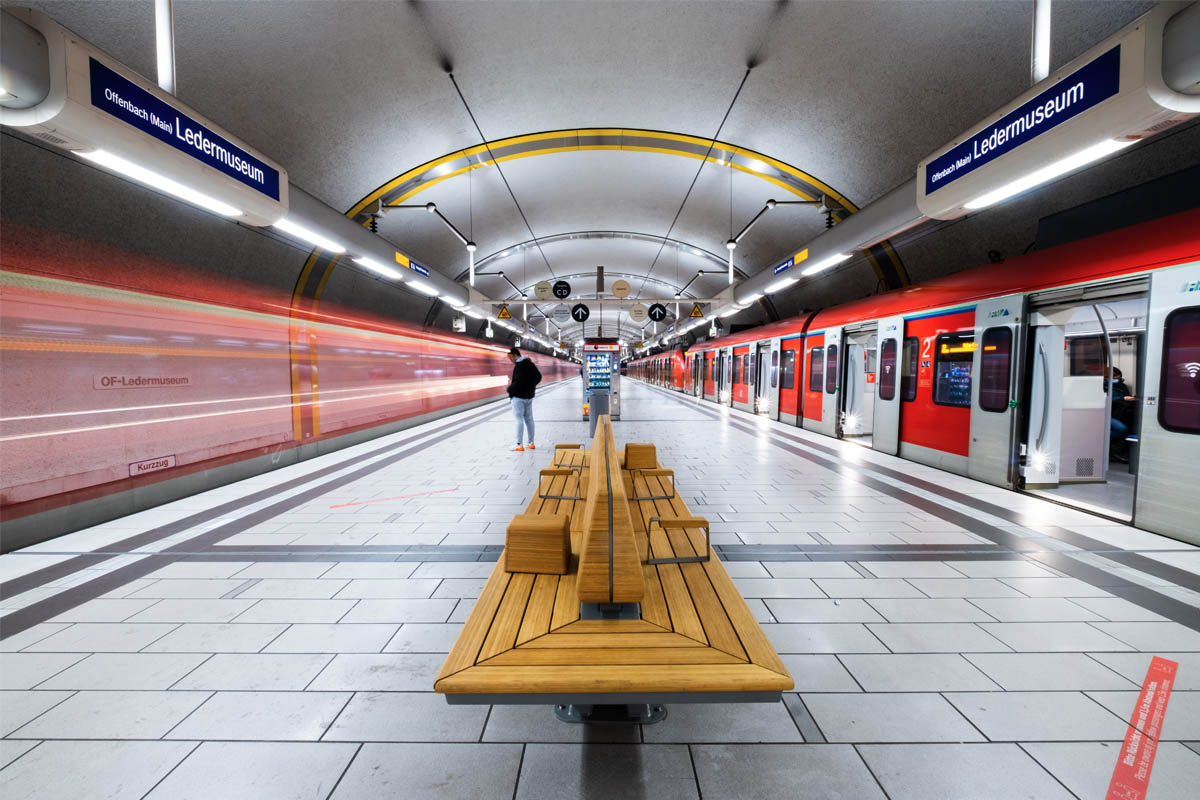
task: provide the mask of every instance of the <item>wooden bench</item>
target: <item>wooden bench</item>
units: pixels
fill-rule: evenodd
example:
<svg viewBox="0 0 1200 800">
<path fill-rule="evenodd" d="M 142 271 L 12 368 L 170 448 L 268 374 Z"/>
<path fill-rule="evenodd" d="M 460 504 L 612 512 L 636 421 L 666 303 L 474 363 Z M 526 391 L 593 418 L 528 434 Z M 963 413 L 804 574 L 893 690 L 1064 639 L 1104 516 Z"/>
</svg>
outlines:
<svg viewBox="0 0 1200 800">
<path fill-rule="evenodd" d="M 507 549 L 500 558 L 434 683 L 449 703 L 549 704 L 583 706 L 594 704 L 657 704 L 677 702 L 774 702 L 794 686 L 791 677 L 720 562 L 710 554 L 705 520 L 694 518 L 675 489 L 673 474 L 640 452 L 634 470 L 624 469 L 625 454 L 617 449 L 608 417 L 600 418 L 590 449 L 556 448 L 553 467 L 544 474 L 525 514 L 570 514 L 571 551 L 565 574 L 536 574 L 506 571 Z"/>
</svg>

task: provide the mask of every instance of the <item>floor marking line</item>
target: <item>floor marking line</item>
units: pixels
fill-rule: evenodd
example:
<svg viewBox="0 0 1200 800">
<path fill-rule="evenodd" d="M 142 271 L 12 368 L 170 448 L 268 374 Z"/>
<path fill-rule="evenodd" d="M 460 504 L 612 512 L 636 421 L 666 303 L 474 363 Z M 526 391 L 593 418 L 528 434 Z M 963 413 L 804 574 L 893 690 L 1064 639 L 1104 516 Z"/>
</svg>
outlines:
<svg viewBox="0 0 1200 800">
<path fill-rule="evenodd" d="M 328 506 L 333 509 L 364 505 L 423 496 L 427 496 L 458 491 L 460 487 L 454 487 L 449 489 L 435 490 L 431 491 L 386 498 L 381 498 L 363 501 L 358 501 Z"/>
<path fill-rule="evenodd" d="M 1148 787 L 1166 711 L 1178 668 L 1177 663 L 1154 655 L 1130 718 L 1127 731 L 1105 800 L 1143 800 L 1147 797 Z"/>
</svg>

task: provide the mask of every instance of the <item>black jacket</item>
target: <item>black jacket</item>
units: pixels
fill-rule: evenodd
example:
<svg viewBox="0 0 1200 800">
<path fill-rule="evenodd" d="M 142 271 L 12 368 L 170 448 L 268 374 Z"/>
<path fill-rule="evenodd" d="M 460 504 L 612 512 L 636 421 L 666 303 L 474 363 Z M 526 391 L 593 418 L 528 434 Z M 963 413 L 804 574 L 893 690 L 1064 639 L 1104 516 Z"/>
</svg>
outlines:
<svg viewBox="0 0 1200 800">
<path fill-rule="evenodd" d="M 1111 416 L 1133 429 L 1137 416 L 1137 401 L 1125 401 L 1125 396 L 1132 396 L 1133 392 L 1124 381 L 1121 379 L 1111 383 L 1112 401 Z"/>
<path fill-rule="evenodd" d="M 511 381 L 507 389 L 508 396 L 523 399 L 533 399 L 535 392 L 535 387 L 541 380 L 542 376 L 535 364 L 527 357 L 523 357 L 515 362 Z"/>
</svg>

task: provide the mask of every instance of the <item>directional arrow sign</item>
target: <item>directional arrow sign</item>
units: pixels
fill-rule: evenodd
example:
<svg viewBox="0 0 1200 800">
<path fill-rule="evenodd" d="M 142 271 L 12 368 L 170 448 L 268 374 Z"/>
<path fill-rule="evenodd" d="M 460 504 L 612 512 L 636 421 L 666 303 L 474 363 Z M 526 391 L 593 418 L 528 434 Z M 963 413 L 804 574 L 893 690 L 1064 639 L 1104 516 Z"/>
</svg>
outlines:
<svg viewBox="0 0 1200 800">
<path fill-rule="evenodd" d="M 667 311 L 666 307 L 658 303 L 653 303 L 648 310 L 648 315 L 651 320 L 655 322 L 660 322 L 664 320 L 667 315 Z"/>
<path fill-rule="evenodd" d="M 590 311 L 588 307 L 582 303 L 578 303 L 571 308 L 571 315 L 574 320 L 581 323 L 586 321 L 590 316 Z"/>
<path fill-rule="evenodd" d="M 561 299 L 565 299 L 569 297 L 571 293 L 571 287 L 569 283 L 560 279 L 553 284 L 552 290 L 554 297 Z"/>
</svg>

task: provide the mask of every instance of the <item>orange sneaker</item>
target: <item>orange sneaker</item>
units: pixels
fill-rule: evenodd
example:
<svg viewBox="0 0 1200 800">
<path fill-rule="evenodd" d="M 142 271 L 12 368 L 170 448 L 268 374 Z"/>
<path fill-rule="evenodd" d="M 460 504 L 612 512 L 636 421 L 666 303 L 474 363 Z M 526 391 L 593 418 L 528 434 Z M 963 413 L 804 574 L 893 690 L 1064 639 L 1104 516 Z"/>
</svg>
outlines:
<svg viewBox="0 0 1200 800">
<path fill-rule="evenodd" d="M 536 447 L 532 442 L 528 447 L 529 450 L 534 450 L 537 448 Z"/>
<path fill-rule="evenodd" d="M 516 452 L 522 452 L 526 449 L 522 446 L 519 445 L 515 447 L 513 451 Z"/>
</svg>

